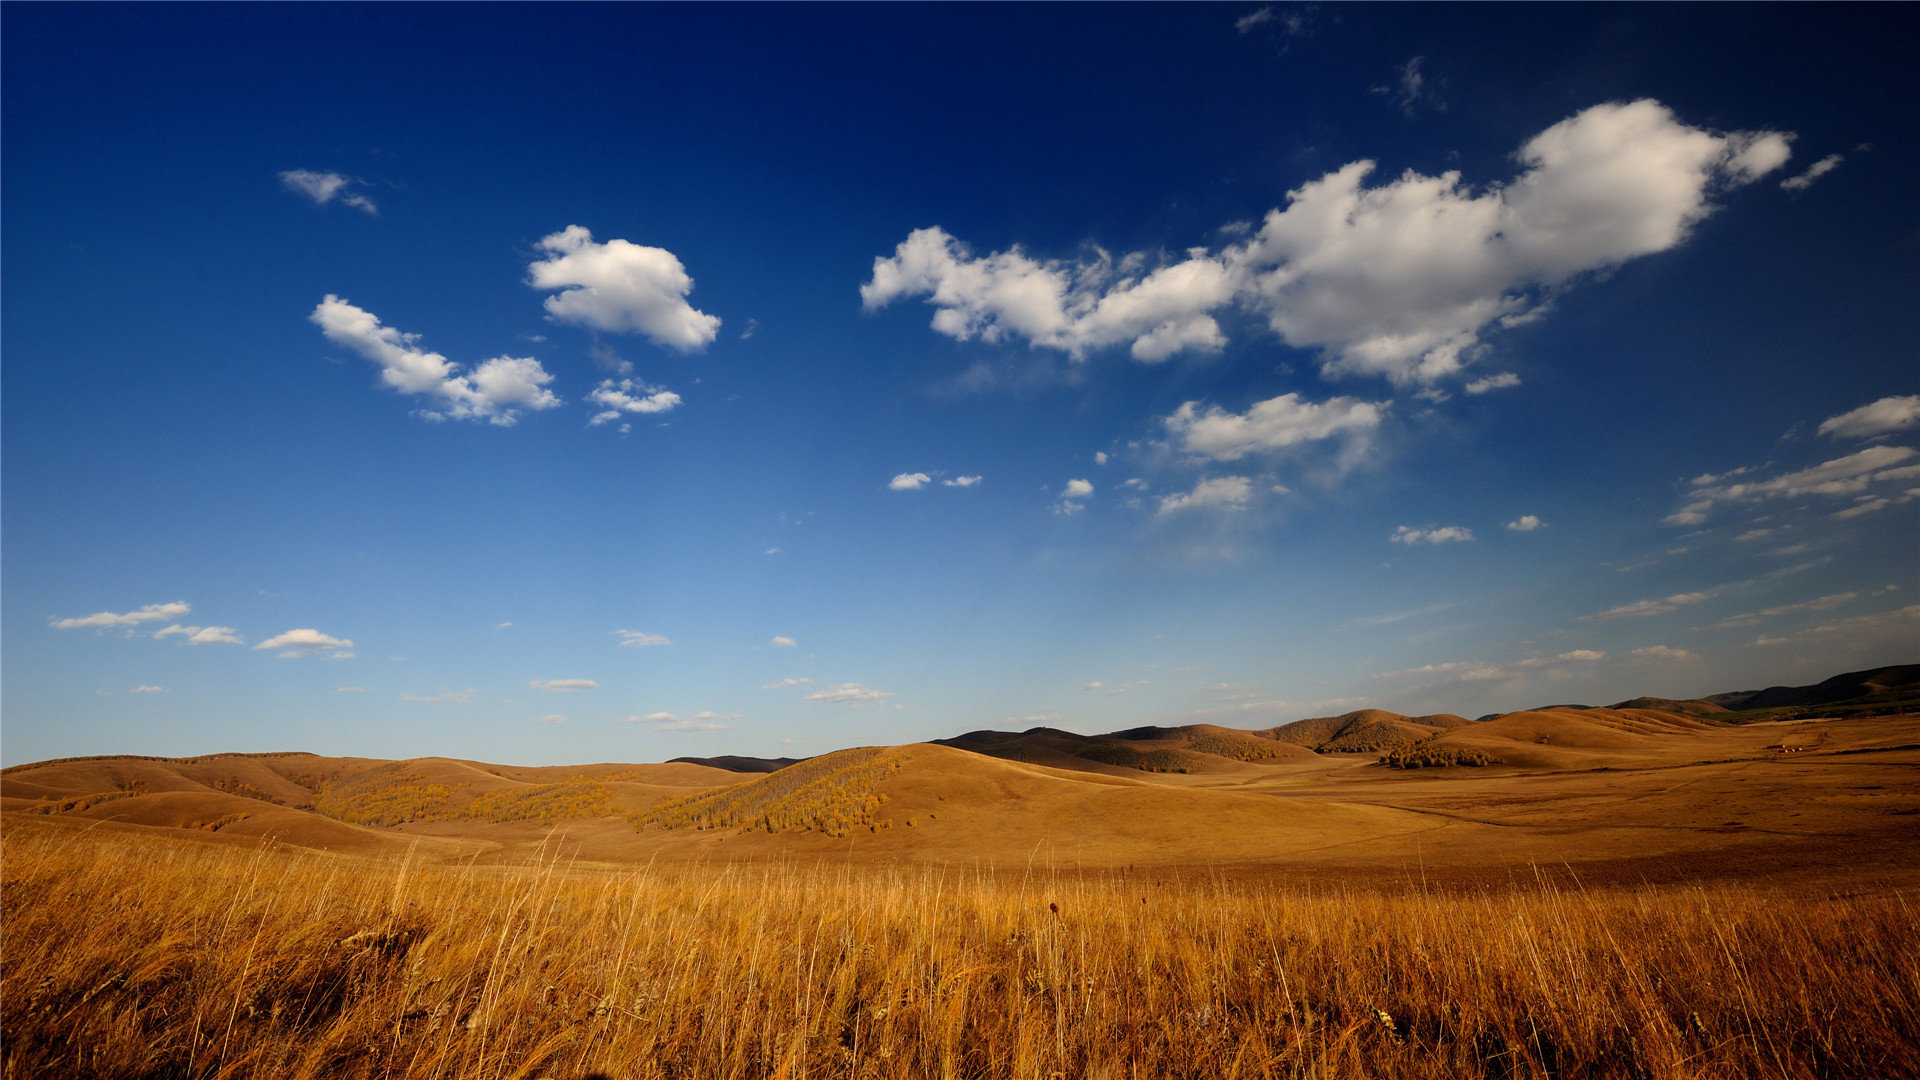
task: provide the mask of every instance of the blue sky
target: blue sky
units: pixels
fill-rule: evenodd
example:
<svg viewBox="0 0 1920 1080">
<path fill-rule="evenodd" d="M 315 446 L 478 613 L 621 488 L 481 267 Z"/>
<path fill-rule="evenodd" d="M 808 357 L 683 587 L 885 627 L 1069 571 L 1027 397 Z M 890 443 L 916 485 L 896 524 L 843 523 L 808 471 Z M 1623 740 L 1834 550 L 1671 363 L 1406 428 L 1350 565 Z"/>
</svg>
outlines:
<svg viewBox="0 0 1920 1080">
<path fill-rule="evenodd" d="M 1246 6 L 6 6 L 3 17 L 4 522 L 0 755 L 10 763 L 74 754 L 296 749 L 387 757 L 435 754 L 534 764 L 722 753 L 796 754 L 1043 723 L 1085 731 L 1198 720 L 1251 728 L 1364 706 L 1467 713 L 1793 683 L 1920 656 L 1920 327 L 1908 6 Z"/>
</svg>

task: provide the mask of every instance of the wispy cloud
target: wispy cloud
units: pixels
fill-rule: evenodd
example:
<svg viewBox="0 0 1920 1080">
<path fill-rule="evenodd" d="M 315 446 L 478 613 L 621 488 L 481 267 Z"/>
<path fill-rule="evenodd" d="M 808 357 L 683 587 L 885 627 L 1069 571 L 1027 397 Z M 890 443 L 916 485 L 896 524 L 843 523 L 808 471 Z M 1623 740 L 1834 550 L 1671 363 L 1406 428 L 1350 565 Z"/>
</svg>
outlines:
<svg viewBox="0 0 1920 1080">
<path fill-rule="evenodd" d="M 205 627 L 174 624 L 153 633 L 156 640 L 172 636 L 184 636 L 188 645 L 201 645 L 225 643 L 244 644 L 232 627 L 209 626 Z"/>
<path fill-rule="evenodd" d="M 1709 513 L 1719 506 L 1735 503 L 1757 503 L 1774 499 L 1813 496 L 1835 497 L 1862 494 L 1870 485 L 1882 482 L 1909 482 L 1920 477 L 1920 467 L 1907 465 L 1920 454 L 1908 446 L 1874 445 L 1845 456 L 1764 480 L 1723 483 L 1727 478 L 1754 470 L 1747 468 L 1718 476 L 1706 475 L 1693 480 L 1688 503 L 1662 521 L 1669 526 L 1697 525 L 1706 521 Z"/>
<path fill-rule="evenodd" d="M 334 172 L 321 172 L 304 169 L 294 169 L 278 173 L 283 186 L 288 190 L 309 199 L 317 206 L 324 206 L 337 199 L 344 204 L 361 210 L 370 215 L 377 215 L 377 206 L 369 197 L 350 189 L 363 185 L 361 180 Z"/>
<path fill-rule="evenodd" d="M 672 644 L 670 639 L 661 635 L 632 630 L 621 629 L 613 631 L 613 634 L 621 638 L 620 645 L 625 647 L 642 648 L 668 646 Z"/>
<path fill-rule="evenodd" d="M 1670 613 L 1680 608 L 1712 599 L 1715 594 L 1711 592 L 1696 592 L 1674 595 L 1661 599 L 1642 600 L 1581 617 L 1581 621 L 1612 621 L 1648 617 Z"/>
<path fill-rule="evenodd" d="M 821 690 L 806 696 L 805 701 L 834 704 L 848 704 L 856 707 L 877 702 L 894 696 L 892 693 L 869 688 L 853 682 L 847 682 Z"/>
<path fill-rule="evenodd" d="M 783 635 L 776 635 L 771 640 L 771 644 L 777 648 L 793 648 L 797 646 L 797 642 L 794 638 Z"/>
<path fill-rule="evenodd" d="M 1470 528 L 1458 526 L 1415 528 L 1402 525 L 1396 528 L 1395 532 L 1389 537 L 1389 542 L 1404 544 L 1410 546 L 1421 544 L 1438 545 L 1448 543 L 1471 542 L 1476 540 Z"/>
<path fill-rule="evenodd" d="M 567 678 L 563 679 L 545 680 L 539 679 L 531 680 L 528 684 L 530 688 L 540 692 L 551 693 L 560 693 L 584 690 L 597 689 L 599 685 L 596 680 L 580 678 Z"/>
<path fill-rule="evenodd" d="M 472 688 L 461 690 L 443 690 L 437 694 L 429 696 L 406 693 L 400 694 L 400 700 L 408 702 L 425 703 L 458 703 L 469 704 L 478 703 L 479 697 Z"/>
<path fill-rule="evenodd" d="M 1833 437 L 1865 439 L 1920 427 L 1920 394 L 1885 397 L 1850 411 L 1826 419 L 1817 427 L 1818 434 Z"/>
<path fill-rule="evenodd" d="M 98 629 L 131 626 L 146 622 L 176 619 L 190 612 L 190 605 L 183 601 L 147 605 L 135 611 L 124 613 L 100 612 L 85 617 L 58 618 L 52 619 L 52 627 L 59 629 L 92 628 Z"/>
</svg>

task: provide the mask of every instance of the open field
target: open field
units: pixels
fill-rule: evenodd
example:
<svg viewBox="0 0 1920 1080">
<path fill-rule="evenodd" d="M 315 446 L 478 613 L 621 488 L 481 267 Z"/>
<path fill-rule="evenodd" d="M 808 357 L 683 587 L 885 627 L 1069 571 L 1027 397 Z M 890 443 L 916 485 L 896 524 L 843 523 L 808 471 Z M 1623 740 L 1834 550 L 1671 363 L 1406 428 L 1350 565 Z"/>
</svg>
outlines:
<svg viewBox="0 0 1920 1080">
<path fill-rule="evenodd" d="M 4 882 L 7 963 L 1 980 L 7 1077 L 1260 1077 L 1891 1077 L 1920 1073 L 1920 899 L 1907 891 L 1817 895 L 1752 886 L 1589 888 L 1552 873 L 1497 889 L 1352 889 L 1292 886 L 1189 874 L 881 868 L 785 863 L 607 869 L 551 858 L 521 866 L 450 865 L 38 828 L 8 838 Z"/>
<path fill-rule="evenodd" d="M 967 1077 L 1892 1077 L 1920 1072 L 1920 715 L 1729 723 L 1698 702 L 1662 708 L 1545 708 L 1480 721 L 1364 712 L 1275 729 L 1147 728 L 1094 737 L 1047 730 L 972 734 L 940 744 L 855 748 L 801 761 L 521 768 L 442 758 L 390 761 L 295 754 L 88 758 L 13 767 L 0 774 L 3 1077 L 132 1079 L 245 1077 L 560 1078 Z"/>
</svg>

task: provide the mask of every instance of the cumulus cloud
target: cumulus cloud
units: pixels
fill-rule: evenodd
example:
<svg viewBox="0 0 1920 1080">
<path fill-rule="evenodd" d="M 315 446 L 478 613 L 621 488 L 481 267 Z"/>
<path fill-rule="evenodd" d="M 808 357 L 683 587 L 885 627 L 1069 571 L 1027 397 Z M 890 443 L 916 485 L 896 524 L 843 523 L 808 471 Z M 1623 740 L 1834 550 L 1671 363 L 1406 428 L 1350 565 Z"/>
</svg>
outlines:
<svg viewBox="0 0 1920 1080">
<path fill-rule="evenodd" d="M 1237 510 L 1245 508 L 1251 497 L 1252 483 L 1248 477 L 1227 476 L 1200 480 L 1191 491 L 1161 498 L 1157 513 L 1166 514 L 1189 509 Z"/>
<path fill-rule="evenodd" d="M 588 229 L 574 224 L 541 239 L 538 246 L 548 257 L 530 264 L 530 285 L 539 290 L 559 290 L 544 301 L 544 308 L 554 319 L 607 332 L 637 332 L 660 345 L 683 351 L 699 350 L 715 339 L 721 319 L 694 309 L 685 299 L 695 284 L 678 258 L 664 249 L 642 246 L 619 238 L 595 243 Z"/>
<path fill-rule="evenodd" d="M 941 481 L 942 486 L 968 488 L 978 485 L 984 477 L 977 475 L 963 475 L 955 478 Z"/>
<path fill-rule="evenodd" d="M 1835 153 L 1826 156 L 1814 163 L 1801 173 L 1783 180 L 1780 186 L 1785 190 L 1797 192 L 1809 188 L 1816 180 L 1837 168 L 1845 160 L 1841 154 Z"/>
<path fill-rule="evenodd" d="M 1694 479 L 1688 503 L 1662 522 L 1671 526 L 1702 524 L 1713 509 L 1726 503 L 1755 503 L 1770 499 L 1809 496 L 1856 496 L 1878 481 L 1902 482 L 1912 479 L 1920 470 L 1906 464 L 1920 454 L 1911 448 L 1877 444 L 1845 456 L 1766 480 L 1723 483 L 1727 478 L 1753 471 L 1747 468 L 1718 476 L 1706 475 Z"/>
<path fill-rule="evenodd" d="M 1611 621 L 1654 616 L 1669 613 L 1683 607 L 1712 599 L 1714 594 L 1710 592 L 1697 592 L 1674 595 L 1663 599 L 1644 600 L 1620 606 L 1590 615 L 1581 617 L 1582 621 Z"/>
<path fill-rule="evenodd" d="M 303 169 L 295 169 L 279 172 L 279 178 L 286 189 L 309 199 L 319 206 L 323 206 L 337 198 L 344 204 L 361 210 L 370 215 L 377 215 L 377 205 L 365 195 L 347 190 L 361 183 L 357 179 L 333 172 L 319 172 Z"/>
<path fill-rule="evenodd" d="M 158 639 L 177 635 L 186 637 L 188 645 L 202 645 L 222 643 L 243 644 L 242 640 L 237 636 L 234 628 L 214 626 L 187 626 L 176 623 L 154 633 L 153 638 Z"/>
<path fill-rule="evenodd" d="M 842 703 L 856 706 L 877 702 L 893 696 L 891 693 L 865 687 L 858 683 L 847 682 L 821 690 L 806 696 L 805 701 L 825 703 Z"/>
<path fill-rule="evenodd" d="M 95 628 L 99 629 L 137 625 L 144 622 L 172 620 L 189 613 L 191 609 L 189 603 L 177 601 L 168 603 L 147 605 L 135 611 L 124 613 L 102 612 L 83 617 L 65 618 L 55 618 L 52 622 L 53 627 L 58 629 Z"/>
<path fill-rule="evenodd" d="M 1094 487 L 1089 481 L 1082 479 L 1070 479 L 1060 494 L 1065 498 L 1084 498 L 1091 497 L 1094 492 Z"/>
<path fill-rule="evenodd" d="M 620 645 L 624 647 L 643 648 L 672 645 L 671 640 L 665 636 L 633 630 L 622 630 L 612 631 L 617 636 L 621 638 Z"/>
<path fill-rule="evenodd" d="M 906 297 L 924 297 L 936 308 L 932 329 L 961 341 L 1018 339 L 1080 359 L 1094 351 L 1123 344 L 1142 362 L 1219 349 L 1226 339 L 1212 314 L 1231 304 L 1259 316 L 1290 346 L 1320 350 L 1324 376 L 1378 375 L 1399 384 L 1430 386 L 1463 370 L 1488 329 L 1538 317 L 1552 293 L 1589 274 L 1678 246 L 1714 209 L 1713 196 L 1777 170 L 1790 156 L 1788 135 L 1762 131 L 1717 133 L 1685 124 L 1651 99 L 1593 106 L 1534 135 L 1519 150 L 1520 176 L 1475 191 L 1454 171 L 1431 177 L 1412 171 L 1369 187 L 1376 163 L 1359 160 L 1294 189 L 1246 240 L 1214 250 L 1196 247 L 1170 263 L 1137 253 L 1117 260 L 1099 249 L 1075 261 L 1035 259 L 1017 247 L 979 257 L 940 227 L 915 230 L 890 257 L 877 258 L 860 295 L 869 312 Z M 1513 383 L 1490 375 L 1480 392 Z"/>
<path fill-rule="evenodd" d="M 1546 527 L 1545 523 L 1535 515 L 1530 514 L 1521 516 L 1518 520 L 1507 523 L 1506 528 L 1511 531 L 1522 532 L 1530 532 Z"/>
<path fill-rule="evenodd" d="M 937 226 L 913 231 L 891 257 L 876 257 L 871 278 L 860 290 L 865 309 L 872 312 L 902 298 L 925 295 L 937 309 L 931 328 L 956 340 L 995 343 L 1014 337 L 1082 359 L 1091 351 L 1127 343 L 1135 359 L 1156 363 L 1184 350 L 1216 351 L 1226 340 L 1209 312 L 1229 303 L 1236 289 L 1228 266 L 1218 258 L 1196 252 L 1183 261 L 1144 272 L 1144 256 L 1130 256 L 1117 262 L 1104 251 L 1076 262 L 1032 259 L 1019 248 L 977 257 L 968 246 Z"/>
<path fill-rule="evenodd" d="M 603 409 L 591 418 L 589 425 L 600 425 L 619 418 L 624 414 L 652 415 L 669 411 L 683 402 L 677 393 L 630 378 L 605 379 L 589 393 L 587 400 Z"/>
<path fill-rule="evenodd" d="M 291 658 L 323 652 L 342 657 L 349 656 L 354 643 L 349 639 L 338 639 L 309 628 L 290 630 L 261 642 L 252 647 L 256 650 L 283 650 L 280 655 L 284 658 Z"/>
<path fill-rule="evenodd" d="M 546 680 L 536 679 L 529 682 L 529 687 L 539 692 L 558 693 L 599 688 L 596 680 L 577 678 L 564 679 Z"/>
<path fill-rule="evenodd" d="M 1848 412 L 1828 418 L 1819 425 L 1818 433 L 1829 437 L 1870 438 L 1920 426 L 1920 395 L 1886 397 Z"/>
<path fill-rule="evenodd" d="M 1231 413 L 1214 406 L 1199 409 L 1196 402 L 1186 402 L 1162 422 L 1183 451 L 1222 461 L 1239 460 L 1253 453 L 1267 452 L 1342 435 L 1361 439 L 1379 425 L 1387 403 L 1371 403 L 1348 397 L 1337 397 L 1323 403 L 1306 402 L 1296 393 L 1289 393 L 1257 403 L 1244 413 Z"/>
<path fill-rule="evenodd" d="M 777 635 L 772 638 L 771 643 L 774 647 L 783 648 L 791 648 L 796 647 L 797 643 L 795 639 L 791 637 L 783 635 Z"/>
<path fill-rule="evenodd" d="M 408 702 L 425 703 L 478 703 L 479 699 L 475 691 L 470 688 L 462 690 L 443 690 L 439 693 L 431 696 L 406 693 L 400 694 L 400 700 Z"/>
<path fill-rule="evenodd" d="M 1475 538 L 1470 528 L 1456 526 L 1434 527 L 1418 529 L 1402 525 L 1398 527 L 1389 539 L 1392 542 L 1405 544 L 1410 546 L 1423 543 L 1437 545 L 1452 542 L 1472 542 Z"/>
<path fill-rule="evenodd" d="M 501 427 L 514 425 L 524 410 L 543 410 L 563 404 L 545 385 L 553 379 L 537 359 L 503 356 L 484 361 L 467 374 L 440 354 L 417 348 L 419 337 L 384 325 L 372 314 L 330 293 L 308 316 L 331 342 L 353 350 L 380 367 L 382 383 L 398 392 L 427 398 L 433 404 L 419 411 L 423 417 L 435 420 L 486 420 Z"/>
<path fill-rule="evenodd" d="M 927 484 L 931 478 L 928 474 L 921 472 L 897 474 L 888 484 L 889 489 L 897 491 L 919 490 Z"/>
</svg>

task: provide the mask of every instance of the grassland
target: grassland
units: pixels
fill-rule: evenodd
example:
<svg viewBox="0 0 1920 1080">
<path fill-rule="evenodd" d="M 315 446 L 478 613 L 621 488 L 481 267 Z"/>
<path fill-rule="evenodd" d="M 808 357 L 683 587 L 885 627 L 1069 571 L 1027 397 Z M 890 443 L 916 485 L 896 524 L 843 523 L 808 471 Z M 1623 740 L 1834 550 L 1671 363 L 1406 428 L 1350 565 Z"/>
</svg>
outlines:
<svg viewBox="0 0 1920 1080">
<path fill-rule="evenodd" d="M 6 934 L 0 997 L 6 1078 L 329 1078 L 1196 1077 L 1884 1077 L 1920 1075 L 1920 933 L 1913 894 L 1894 892 L 1804 898 L 1747 886 L 1593 889 L 1544 874 L 1498 890 L 1330 889 L 1215 877 L 779 864 L 595 869 L 552 856 L 520 867 L 452 866 L 41 827 L 12 830 L 0 883 Z"/>
</svg>

